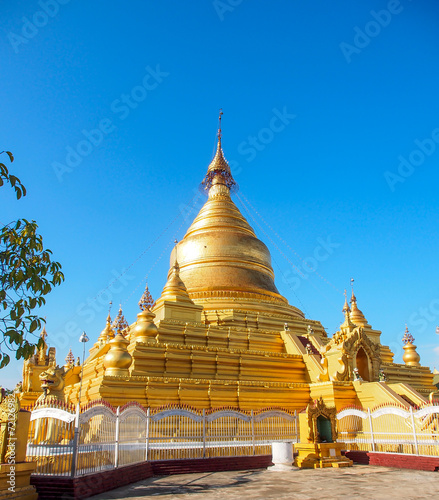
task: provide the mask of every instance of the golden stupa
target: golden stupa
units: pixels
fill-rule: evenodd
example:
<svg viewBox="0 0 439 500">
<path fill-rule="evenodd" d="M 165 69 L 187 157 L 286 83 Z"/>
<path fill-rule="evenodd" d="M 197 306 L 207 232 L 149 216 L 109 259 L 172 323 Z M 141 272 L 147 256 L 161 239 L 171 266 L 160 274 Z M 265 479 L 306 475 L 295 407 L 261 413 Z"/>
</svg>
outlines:
<svg viewBox="0 0 439 500">
<path fill-rule="evenodd" d="M 103 399 L 116 406 L 132 401 L 153 407 L 171 403 L 186 404 L 201 408 L 228 406 L 251 409 L 275 406 L 301 410 L 312 400 L 322 397 L 325 403 L 340 408 L 349 404 L 372 406 L 385 402 L 398 403 L 403 406 L 420 405 L 437 389 L 433 385 L 433 375 L 427 367 L 422 367 L 413 344 L 405 364 L 394 363 L 392 350 L 380 342 L 381 332 L 373 329 L 357 306 L 357 300 L 352 291 L 351 307 L 346 298 L 343 310 L 345 319 L 338 331 L 329 339 L 320 322 L 308 318 L 277 291 L 269 249 L 257 236 L 230 196 L 235 182 L 222 150 L 220 126 L 217 149 L 203 182 L 209 197 L 183 238 L 172 251 L 168 276 L 162 294 L 154 304 L 147 290 L 139 303 L 141 311 L 129 327 L 121 311 L 112 325 L 110 316 L 82 366 L 75 365 L 70 355 L 64 367 L 52 371 L 51 376 L 61 378 L 62 397 L 72 403 Z M 41 384 L 49 367 L 56 367 L 55 352 L 45 346 L 24 365 L 22 404 L 29 404 L 45 396 Z"/>
</svg>

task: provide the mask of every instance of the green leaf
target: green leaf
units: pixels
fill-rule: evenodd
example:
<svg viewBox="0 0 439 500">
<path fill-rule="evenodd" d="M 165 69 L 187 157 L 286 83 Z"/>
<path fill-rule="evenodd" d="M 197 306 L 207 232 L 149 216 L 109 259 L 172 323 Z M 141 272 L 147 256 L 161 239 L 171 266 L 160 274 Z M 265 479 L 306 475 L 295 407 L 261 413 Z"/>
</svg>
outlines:
<svg viewBox="0 0 439 500">
<path fill-rule="evenodd" d="M 3 354 L 3 355 L 0 362 L 0 369 L 8 365 L 10 361 L 10 357 L 6 354 Z M 1 353 L 0 355 L 1 357 Z"/>
</svg>

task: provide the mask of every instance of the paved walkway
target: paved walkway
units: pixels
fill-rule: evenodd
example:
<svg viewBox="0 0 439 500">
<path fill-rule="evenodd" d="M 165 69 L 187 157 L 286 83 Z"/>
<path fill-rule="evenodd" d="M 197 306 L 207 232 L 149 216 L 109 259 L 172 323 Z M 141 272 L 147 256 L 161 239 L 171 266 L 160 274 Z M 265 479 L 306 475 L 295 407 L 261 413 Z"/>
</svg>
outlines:
<svg viewBox="0 0 439 500">
<path fill-rule="evenodd" d="M 374 500 L 409 499 L 430 499 L 439 498 L 439 473 L 372 466 L 356 465 L 350 468 L 331 468 L 311 470 L 291 470 L 283 472 L 259 469 L 255 470 L 189 474 L 155 477 L 92 497 L 94 500 L 103 499 L 121 500 L 127 498 L 134 500 L 157 497 L 161 500 L 179 500 L 192 495 L 194 500 L 221 500 L 296 499 L 305 500 L 309 499 L 332 500 L 357 498 Z"/>
</svg>

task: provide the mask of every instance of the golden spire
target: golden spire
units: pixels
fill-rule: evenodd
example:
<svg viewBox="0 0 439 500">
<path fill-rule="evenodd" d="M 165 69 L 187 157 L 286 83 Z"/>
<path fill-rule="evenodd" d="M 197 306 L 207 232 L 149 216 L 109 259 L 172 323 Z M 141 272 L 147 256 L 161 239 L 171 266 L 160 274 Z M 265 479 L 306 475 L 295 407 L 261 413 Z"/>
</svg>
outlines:
<svg viewBox="0 0 439 500">
<path fill-rule="evenodd" d="M 72 351 L 72 348 L 70 347 L 69 351 L 65 359 L 65 366 L 72 367 L 74 364 L 75 358 Z"/>
<path fill-rule="evenodd" d="M 220 147 L 221 145 L 222 132 L 221 125 L 221 121 L 223 113 L 222 108 L 220 108 L 219 113 L 218 133 L 218 140 Z"/>
<path fill-rule="evenodd" d="M 172 268 L 178 250 L 178 263 L 181 267 L 179 273 L 189 296 L 197 304 L 206 300 L 209 304 L 205 303 L 209 310 L 222 309 L 222 304 L 230 300 L 244 300 L 250 309 L 260 311 L 260 301 L 276 304 L 276 307 L 287 307 L 290 315 L 303 317 L 303 313 L 296 308 L 292 309 L 286 298 L 281 296 L 275 285 L 270 253 L 265 244 L 257 238 L 253 229 L 234 203 L 230 195 L 230 184 L 227 183 L 229 166 L 223 163 L 221 125 L 218 132 L 218 146 L 216 155 L 210 166 L 204 182 L 205 189 L 209 189 L 208 199 L 188 229 L 184 237 L 172 251 L 170 262 Z"/>
<path fill-rule="evenodd" d="M 219 124 L 217 137 L 218 137 L 217 147 L 215 155 L 208 168 L 207 173 L 202 183 L 208 191 L 215 184 L 220 184 L 225 186 L 230 189 L 236 185 L 231 173 L 230 167 L 224 156 L 222 148 L 222 132 L 221 125 L 222 109 L 220 109 L 219 116 Z"/>
<path fill-rule="evenodd" d="M 115 337 L 114 329 L 111 323 L 111 317 L 110 313 L 111 307 L 111 301 L 110 303 L 110 307 L 106 322 L 106 325 L 99 336 L 95 345 L 93 346 L 99 347 L 109 342 L 109 341 Z"/>
<path fill-rule="evenodd" d="M 345 289 L 344 293 L 345 297 L 345 302 L 342 310 L 345 316 L 345 320 L 341 325 L 341 329 L 344 330 L 346 329 L 350 331 L 351 330 L 355 328 L 355 326 L 352 322 L 350 318 L 350 310 L 347 299 L 347 294 Z"/>
<path fill-rule="evenodd" d="M 358 309 L 357 304 L 357 300 L 354 293 L 353 286 L 352 289 L 351 302 L 351 306 L 350 319 L 358 326 L 365 326 L 367 325 L 367 321 L 364 315 L 361 310 Z"/>
<path fill-rule="evenodd" d="M 40 334 L 40 338 L 42 338 L 44 342 L 45 342 L 45 341 L 47 337 L 46 325 L 44 323 L 43 328 Z"/>
<path fill-rule="evenodd" d="M 344 290 L 345 302 L 342 311 L 345 315 L 350 312 L 349 304 L 348 303 L 347 298 L 347 294 L 346 289 Z"/>
<path fill-rule="evenodd" d="M 46 325 L 44 324 L 42 330 L 40 334 L 40 339 L 42 339 L 43 343 L 43 344 L 38 350 L 38 361 L 45 364 L 47 352 L 47 344 L 46 339 L 48 335 L 46 329 Z"/>
<path fill-rule="evenodd" d="M 170 270 L 168 274 L 168 278 L 160 298 L 157 303 L 162 302 L 165 300 L 177 301 L 192 302 L 189 296 L 185 285 L 180 277 L 180 268 L 176 258 L 174 264 Z"/>
</svg>

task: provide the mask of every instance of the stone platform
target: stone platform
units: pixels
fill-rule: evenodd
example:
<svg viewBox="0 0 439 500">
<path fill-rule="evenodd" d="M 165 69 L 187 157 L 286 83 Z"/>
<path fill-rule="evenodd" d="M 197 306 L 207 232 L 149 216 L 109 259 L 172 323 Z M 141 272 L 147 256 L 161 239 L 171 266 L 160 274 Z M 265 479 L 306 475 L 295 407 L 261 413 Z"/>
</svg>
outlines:
<svg viewBox="0 0 439 500">
<path fill-rule="evenodd" d="M 275 472 L 262 469 L 247 471 L 236 471 L 186 474 L 170 476 L 154 477 L 92 498 L 96 500 L 120 500 L 128 498 L 135 500 L 157 497 L 161 500 L 179 500 L 191 495 L 195 498 L 206 500 L 248 500 L 271 499 L 275 500 L 316 499 L 335 500 L 355 497 L 364 500 L 386 500 L 394 498 L 415 499 L 430 499 L 439 497 L 439 475 L 435 472 L 415 471 L 373 466 L 355 465 L 349 468 L 335 468 L 309 469 Z"/>
</svg>

